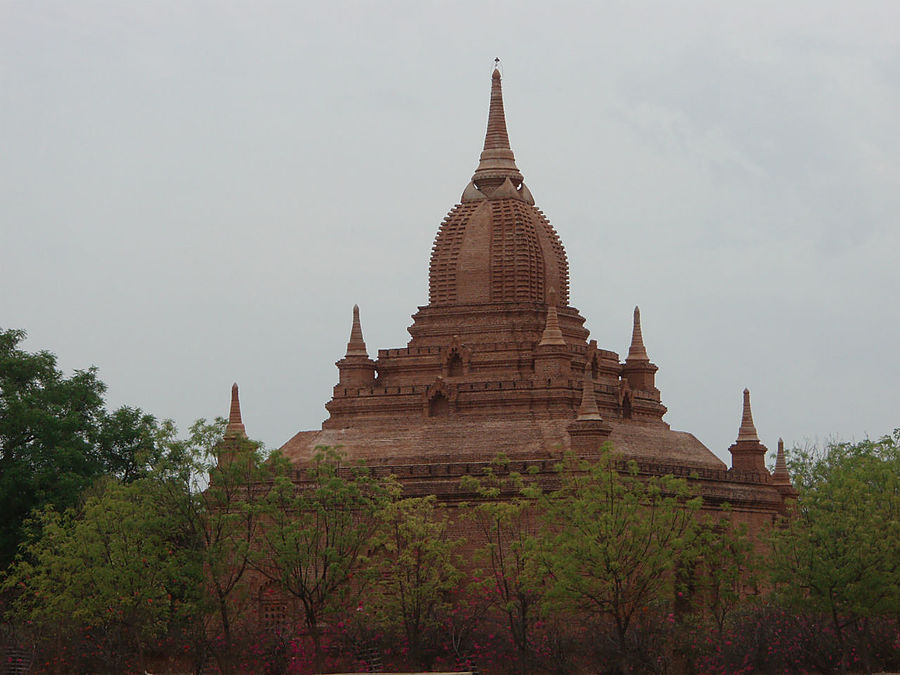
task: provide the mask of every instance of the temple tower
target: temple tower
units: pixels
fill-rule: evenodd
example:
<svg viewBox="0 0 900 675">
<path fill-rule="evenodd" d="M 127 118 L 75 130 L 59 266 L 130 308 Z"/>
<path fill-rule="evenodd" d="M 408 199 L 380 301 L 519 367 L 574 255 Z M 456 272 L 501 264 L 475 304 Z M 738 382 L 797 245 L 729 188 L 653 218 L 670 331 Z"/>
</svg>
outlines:
<svg viewBox="0 0 900 675">
<path fill-rule="evenodd" d="M 406 347 L 377 350 L 377 357 L 369 358 L 356 309 L 345 356 L 337 362 L 339 375 L 319 442 L 351 448 L 369 461 L 388 461 L 388 452 L 409 462 L 423 455 L 473 459 L 497 454 L 557 456 L 562 450 L 595 451 L 606 438 L 632 456 L 664 457 L 696 467 L 724 469 L 724 465 L 692 435 L 670 431 L 655 380 L 657 366 L 651 362 L 644 345 L 639 310 L 635 308 L 631 345 L 624 363 L 615 351 L 600 348 L 590 336 L 579 310 L 569 305 L 569 265 L 561 239 L 537 205 L 510 146 L 500 69 L 491 72 L 487 125 L 476 167 L 459 200 L 439 226 L 429 259 L 428 302 L 413 315 Z"/>
<path fill-rule="evenodd" d="M 217 464 L 222 467 L 232 464 L 248 439 L 242 420 L 238 384 L 234 382 L 231 389 L 231 398 L 228 421 L 225 428 L 224 436 L 216 448 L 216 456 Z"/>
<path fill-rule="evenodd" d="M 375 363 L 369 358 L 365 342 L 363 338 L 358 305 L 354 305 L 350 337 L 344 358 L 336 362 L 339 372 L 339 382 L 336 388 L 370 387 L 374 384 L 375 372 Z"/>
<path fill-rule="evenodd" d="M 736 442 L 729 448 L 732 458 L 732 468 L 738 471 L 767 472 L 765 465 L 766 447 L 760 441 L 753 420 L 750 399 L 750 390 L 745 388 L 743 392 L 743 404 L 741 424 Z"/>
</svg>

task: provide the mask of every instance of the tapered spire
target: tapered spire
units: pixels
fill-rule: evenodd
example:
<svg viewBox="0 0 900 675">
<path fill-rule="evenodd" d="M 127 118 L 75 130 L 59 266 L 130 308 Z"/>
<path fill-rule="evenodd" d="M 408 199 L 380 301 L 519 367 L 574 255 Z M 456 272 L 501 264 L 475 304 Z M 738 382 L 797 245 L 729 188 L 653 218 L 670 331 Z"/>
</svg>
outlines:
<svg viewBox="0 0 900 675">
<path fill-rule="evenodd" d="M 582 456 L 595 454 L 608 439 L 612 430 L 611 425 L 604 421 L 600 414 L 595 397 L 593 377 L 590 363 L 587 363 L 584 370 L 582 400 L 575 420 L 565 427 L 569 435 L 572 450 Z"/>
<path fill-rule="evenodd" d="M 627 359 L 629 361 L 650 361 L 643 342 L 639 307 L 635 305 L 633 317 L 633 331 L 631 343 Z"/>
<path fill-rule="evenodd" d="M 750 391 L 746 387 L 743 392 L 743 405 L 742 418 L 737 441 L 752 441 L 759 442 L 759 440 L 752 416 L 750 397 Z"/>
<path fill-rule="evenodd" d="M 499 59 L 495 59 L 495 67 L 492 73 L 492 81 L 488 122 L 483 150 L 510 149 L 510 144 L 506 125 L 502 94 L 501 73 L 499 69 Z"/>
<path fill-rule="evenodd" d="M 231 390 L 231 402 L 228 422 L 225 431 L 226 436 L 246 436 L 245 428 L 242 422 L 239 397 L 238 384 L 234 383 Z"/>
<path fill-rule="evenodd" d="M 358 305 L 353 305 L 353 315 L 350 339 L 347 346 L 346 357 L 359 356 L 368 358 L 367 350 L 365 342 L 363 338 L 359 314 L 359 309 Z"/>
<path fill-rule="evenodd" d="M 509 177 L 514 187 L 518 188 L 523 178 L 516 165 L 514 154 L 510 147 L 504 112 L 499 59 L 496 59 L 492 79 L 488 121 L 484 144 L 479 163 L 472 180 L 481 192 L 489 194 Z"/>
<path fill-rule="evenodd" d="M 577 415 L 577 420 L 602 420 L 596 401 L 593 378 L 590 366 L 585 366 L 583 385 L 582 400 Z"/>
<path fill-rule="evenodd" d="M 565 346 L 566 344 L 561 331 L 556 306 L 556 296 L 555 289 L 551 289 L 548 293 L 548 308 L 545 328 L 538 346 Z"/>
<path fill-rule="evenodd" d="M 773 482 L 777 485 L 790 485 L 790 478 L 787 470 L 784 449 L 784 444 L 783 439 L 779 438 L 775 464 L 773 475 Z"/>
</svg>

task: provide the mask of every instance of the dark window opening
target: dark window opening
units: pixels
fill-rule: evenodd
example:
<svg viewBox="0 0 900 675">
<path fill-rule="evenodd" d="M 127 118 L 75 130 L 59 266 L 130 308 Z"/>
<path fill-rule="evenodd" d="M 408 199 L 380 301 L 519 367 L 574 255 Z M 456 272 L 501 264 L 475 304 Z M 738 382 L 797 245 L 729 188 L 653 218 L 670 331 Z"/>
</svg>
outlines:
<svg viewBox="0 0 900 675">
<path fill-rule="evenodd" d="M 447 371 L 449 377 L 457 377 L 463 375 L 463 365 L 462 360 L 458 353 L 453 353 L 448 360 Z"/>
<path fill-rule="evenodd" d="M 448 416 L 450 412 L 450 403 L 446 396 L 438 392 L 429 402 L 429 417 L 441 417 Z"/>
</svg>

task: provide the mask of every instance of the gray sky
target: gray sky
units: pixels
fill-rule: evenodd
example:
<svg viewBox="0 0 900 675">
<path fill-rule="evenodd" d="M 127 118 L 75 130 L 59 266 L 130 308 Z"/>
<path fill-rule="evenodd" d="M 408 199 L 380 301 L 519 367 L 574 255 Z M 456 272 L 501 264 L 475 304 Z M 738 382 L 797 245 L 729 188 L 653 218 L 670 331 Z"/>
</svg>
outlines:
<svg viewBox="0 0 900 675">
<path fill-rule="evenodd" d="M 900 380 L 900 265 L 900 2 L 878 2 L 424 2 L 41 2 L 0 0 L 0 326 L 27 329 L 26 349 L 54 351 L 65 369 L 98 365 L 111 405 L 132 404 L 186 427 L 196 418 L 227 414 L 230 382 L 239 381 L 247 433 L 276 448 L 298 430 L 320 427 L 349 333 L 351 306 L 359 302 L 369 351 L 406 345 L 411 314 L 427 300 L 427 265 L 434 234 L 476 167 L 486 121 L 492 59 L 502 57 L 508 128 L 519 166 L 538 203 L 556 227 L 569 254 L 573 300 L 601 347 L 627 352 L 633 305 L 641 305 L 645 339 L 672 428 L 690 431 L 723 458 L 738 432 L 742 387 L 751 387 L 756 428 L 771 450 L 780 434 L 789 445 L 817 438 L 878 436 L 900 425 L 897 385 Z"/>
</svg>

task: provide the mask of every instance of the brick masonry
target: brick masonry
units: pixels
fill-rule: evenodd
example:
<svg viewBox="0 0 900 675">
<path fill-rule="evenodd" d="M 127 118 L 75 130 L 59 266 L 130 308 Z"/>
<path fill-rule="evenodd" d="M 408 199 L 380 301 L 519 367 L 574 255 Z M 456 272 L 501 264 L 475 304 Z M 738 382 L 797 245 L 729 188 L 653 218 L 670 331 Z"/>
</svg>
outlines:
<svg viewBox="0 0 900 675">
<path fill-rule="evenodd" d="M 381 474 L 395 473 L 409 494 L 435 494 L 448 503 L 460 499 L 458 478 L 502 452 L 524 465 L 537 466 L 542 482 L 552 484 L 552 465 L 566 450 L 589 457 L 607 439 L 621 456 L 639 461 L 643 474 L 695 475 L 708 509 L 729 501 L 737 517 L 757 528 L 784 510 L 784 498 L 794 494 L 785 472 L 771 476 L 764 464 L 766 449 L 758 440 L 750 411 L 749 392 L 745 392 L 743 415 L 730 469 L 690 433 L 673 431 L 663 419 L 667 410 L 655 385 L 656 365 L 651 362 L 643 341 L 639 310 L 635 308 L 632 342 L 624 362 L 615 351 L 600 348 L 584 327 L 585 319 L 569 304 L 569 266 L 562 242 L 526 186 L 508 141 L 499 70 L 492 73 L 488 126 L 479 164 L 460 199 L 437 229 L 429 271 L 429 303 L 416 311 L 406 347 L 378 350 L 375 360 L 368 356 L 358 307 L 354 307 L 350 339 L 345 357 L 336 363 L 339 373 L 321 430 L 299 432 L 281 448 L 301 468 L 320 445 L 340 446 L 350 460 L 363 460 Z"/>
</svg>

